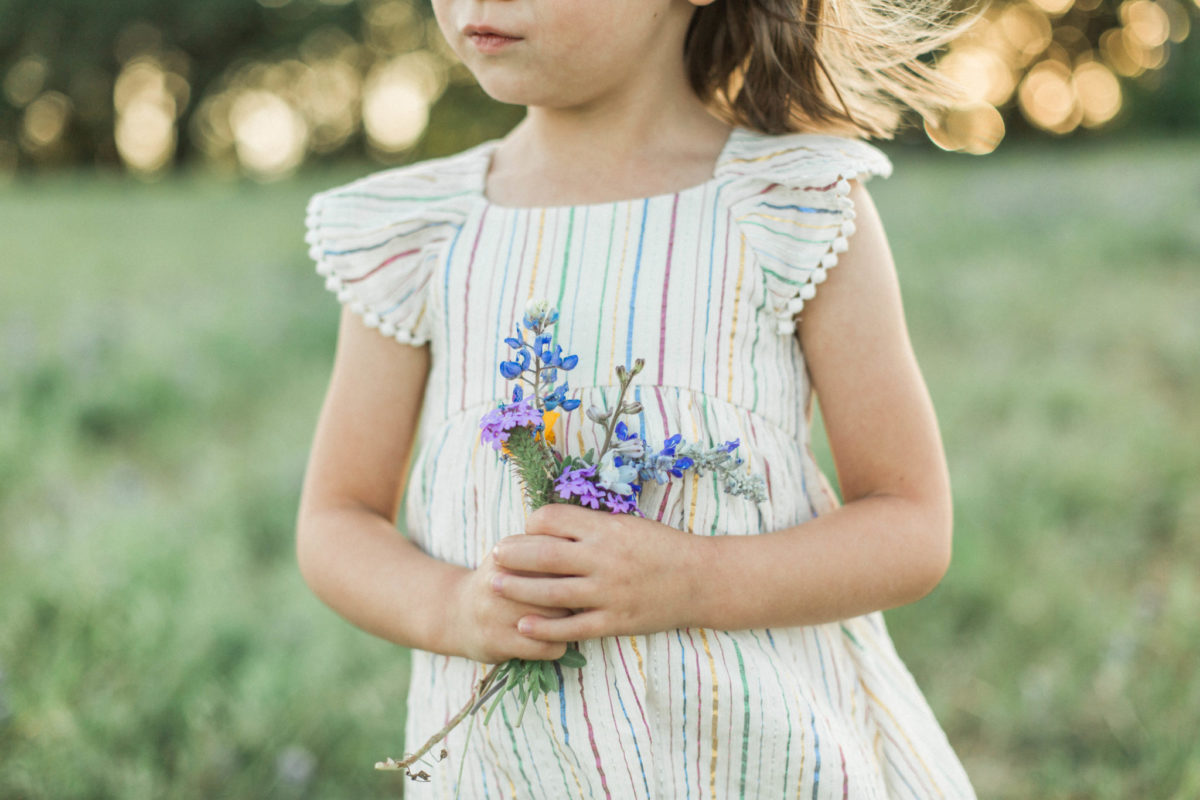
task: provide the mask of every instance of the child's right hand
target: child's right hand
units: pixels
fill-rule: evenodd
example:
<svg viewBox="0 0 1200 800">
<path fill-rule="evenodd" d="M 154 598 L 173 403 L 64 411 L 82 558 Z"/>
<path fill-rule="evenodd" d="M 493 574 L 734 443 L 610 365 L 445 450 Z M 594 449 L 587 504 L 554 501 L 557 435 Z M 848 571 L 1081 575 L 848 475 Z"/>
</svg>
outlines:
<svg viewBox="0 0 1200 800">
<path fill-rule="evenodd" d="M 450 618 L 457 644 L 456 650 L 472 660 L 494 664 L 517 658 L 528 660 L 556 660 L 566 652 L 565 643 L 541 642 L 517 632 L 517 623 L 523 616 L 531 614 L 552 618 L 562 618 L 572 613 L 568 609 L 542 607 L 505 599 L 493 589 L 493 579 L 503 571 L 494 561 L 491 552 L 476 569 L 464 574 L 457 584 L 453 597 Z"/>
</svg>

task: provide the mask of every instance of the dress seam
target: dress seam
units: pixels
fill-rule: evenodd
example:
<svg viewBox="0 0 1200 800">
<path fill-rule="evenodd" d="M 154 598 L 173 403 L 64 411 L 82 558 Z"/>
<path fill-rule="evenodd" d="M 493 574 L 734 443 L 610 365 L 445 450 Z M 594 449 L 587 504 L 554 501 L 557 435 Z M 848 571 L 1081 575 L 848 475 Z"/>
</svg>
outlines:
<svg viewBox="0 0 1200 800">
<path fill-rule="evenodd" d="M 674 384 L 631 384 L 631 388 L 640 387 L 644 390 L 673 389 L 704 397 L 748 414 L 768 424 L 777 431 L 802 444 L 809 440 L 802 438 L 782 424 L 759 411 L 749 408 L 742 404 L 735 403 L 705 391 Z M 494 406 L 504 401 L 494 398 L 487 401 L 477 402 L 459 409 L 435 422 L 431 422 L 427 430 L 431 432 L 451 425 L 470 412 L 477 411 Z M 605 388 L 619 389 L 618 384 L 593 384 L 572 387 L 572 391 Z"/>
</svg>

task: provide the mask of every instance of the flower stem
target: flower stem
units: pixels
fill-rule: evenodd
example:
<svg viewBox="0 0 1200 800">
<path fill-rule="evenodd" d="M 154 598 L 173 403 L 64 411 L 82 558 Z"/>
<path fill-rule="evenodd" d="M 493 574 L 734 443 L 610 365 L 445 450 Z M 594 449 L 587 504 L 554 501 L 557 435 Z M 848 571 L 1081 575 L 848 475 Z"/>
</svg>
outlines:
<svg viewBox="0 0 1200 800">
<path fill-rule="evenodd" d="M 444 739 L 463 719 L 474 711 L 478 701 L 491 687 L 492 682 L 503 665 L 494 665 L 480 680 L 476 685 L 468 702 L 445 726 L 431 737 L 415 752 L 400 760 L 388 759 L 375 765 L 376 770 L 405 770 L 407 774 L 411 766 L 419 760 L 436 744 Z"/>
<path fill-rule="evenodd" d="M 609 447 L 613 433 L 618 422 L 625 394 L 636 372 L 625 372 L 619 379 L 620 387 L 616 403 L 610 416 L 605 425 L 605 437 L 600 451 L 597 456 L 596 463 L 598 464 Z"/>
</svg>

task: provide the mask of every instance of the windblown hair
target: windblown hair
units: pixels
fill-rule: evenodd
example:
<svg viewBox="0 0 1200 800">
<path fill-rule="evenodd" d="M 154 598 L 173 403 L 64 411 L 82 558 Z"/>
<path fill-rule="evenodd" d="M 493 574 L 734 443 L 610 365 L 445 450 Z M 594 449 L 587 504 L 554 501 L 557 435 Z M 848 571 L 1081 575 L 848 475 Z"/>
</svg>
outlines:
<svg viewBox="0 0 1200 800">
<path fill-rule="evenodd" d="M 919 58 L 952 42 L 977 16 L 950 9 L 950 0 L 719 0 L 695 10 L 685 38 L 684 55 L 688 77 L 695 92 L 728 122 L 774 134 L 798 131 L 838 133 L 869 138 L 891 138 L 902 123 L 906 107 L 932 122 L 963 97 L 959 87 Z"/>
</svg>

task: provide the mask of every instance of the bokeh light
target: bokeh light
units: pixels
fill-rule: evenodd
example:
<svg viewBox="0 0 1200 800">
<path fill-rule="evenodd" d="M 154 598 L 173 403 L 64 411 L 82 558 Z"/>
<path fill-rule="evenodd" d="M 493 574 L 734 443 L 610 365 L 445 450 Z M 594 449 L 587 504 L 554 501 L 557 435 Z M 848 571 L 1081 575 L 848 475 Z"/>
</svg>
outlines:
<svg viewBox="0 0 1200 800">
<path fill-rule="evenodd" d="M 20 108 L 28 104 L 42 91 L 48 72 L 48 66 L 44 58 L 35 55 L 24 57 L 16 62 L 4 76 L 3 89 L 6 99 L 15 107 Z"/>
<path fill-rule="evenodd" d="M 24 148 L 35 155 L 50 156 L 54 153 L 63 136 L 72 111 L 72 104 L 64 94 L 56 91 L 48 91 L 42 93 L 25 107 L 21 129 L 21 141 Z"/>
<path fill-rule="evenodd" d="M 1110 69 L 1097 61 L 1081 63 L 1074 71 L 1073 80 L 1083 113 L 1082 125 L 1093 129 L 1105 124 L 1117 114 L 1121 107 L 1122 95 L 1119 81 Z"/>
<path fill-rule="evenodd" d="M 981 155 L 992 152 L 999 144 L 1005 133 L 1003 117 L 995 107 L 985 102 L 976 105 L 952 109 L 935 125 L 926 120 L 925 129 L 930 139 L 941 148 Z"/>
<path fill-rule="evenodd" d="M 113 97 L 116 118 L 114 136 L 118 153 L 123 161 L 134 173 L 152 175 L 162 170 L 171 162 L 177 143 L 176 120 L 190 96 L 190 86 L 182 75 L 165 70 L 159 60 L 151 56 L 139 55 L 125 64 L 114 84 Z"/>
<path fill-rule="evenodd" d="M 239 161 L 255 177 L 266 179 L 280 177 L 294 170 L 301 162 L 306 151 L 309 128 L 303 116 L 284 98 L 272 91 L 260 89 L 246 89 L 235 95 L 229 109 L 229 119 L 234 145 Z"/>
<path fill-rule="evenodd" d="M 1028 120 L 1042 129 L 1059 134 L 1065 134 L 1075 129 L 1082 120 L 1082 108 L 1075 91 L 1070 70 L 1058 60 L 1047 59 L 1038 63 L 1028 72 L 1018 89 L 1019 109 Z"/>
<path fill-rule="evenodd" d="M 1180 0 L 1019 0 L 1001 6 L 991 5 L 965 34 L 953 42 L 937 63 L 938 70 L 962 88 L 965 97 L 960 107 L 949 110 L 941 120 L 926 120 L 925 130 L 939 147 L 970 152 L 989 152 L 1004 135 L 1004 125 L 979 107 L 987 104 L 997 111 L 1013 101 L 1023 117 L 1036 128 L 1060 135 L 1082 128 L 1102 128 L 1119 117 L 1125 98 L 1121 80 L 1145 80 L 1168 61 L 1170 44 L 1183 41 L 1191 31 L 1190 13 Z"/>
<path fill-rule="evenodd" d="M 432 56 L 426 53 L 410 53 L 380 64 L 368 74 L 363 91 L 363 123 L 371 144 L 385 153 L 393 153 L 409 147 L 421 136 L 428 122 L 429 108 L 444 88 L 444 70 Z"/>
<path fill-rule="evenodd" d="M 22 45 L 0 69 L 0 106 L 8 106 L 11 122 L 0 133 L 8 143 L 0 170 L 13 161 L 46 165 L 87 158 L 103 163 L 119 159 L 131 172 L 150 178 L 174 166 L 177 150 L 184 146 L 224 172 L 271 179 L 291 172 L 309 157 L 325 157 L 352 150 L 386 163 L 405 160 L 427 131 L 432 108 L 451 85 L 470 86 L 475 78 L 446 43 L 427 5 L 417 0 L 256 0 L 257 35 L 264 36 L 264 19 L 281 31 L 276 48 L 262 48 L 256 58 L 232 57 L 214 67 L 211 57 L 191 48 L 185 56 L 176 23 L 138 19 L 121 24 L 102 47 L 103 57 L 62 69 L 52 43 Z M 1170 61 L 1173 46 L 1189 37 L 1199 0 L 1007 0 L 986 5 L 973 26 L 935 57 L 935 68 L 962 89 L 960 104 L 924 124 L 928 135 L 939 147 L 973 153 L 991 152 L 1014 127 L 1012 115 L 1018 112 L 1032 127 L 1057 134 L 1104 128 L 1119 120 L 1133 84 L 1152 89 L 1161 80 L 1178 87 L 1180 70 L 1159 72 Z"/>
</svg>

